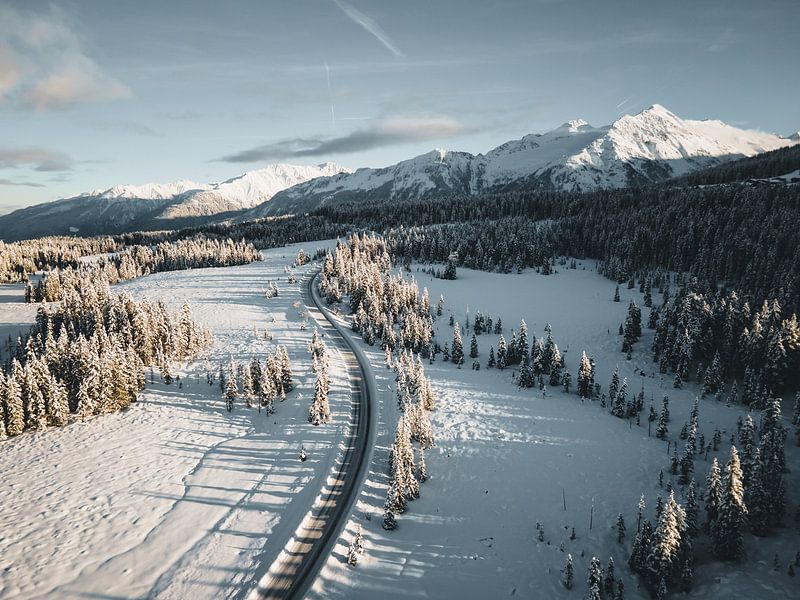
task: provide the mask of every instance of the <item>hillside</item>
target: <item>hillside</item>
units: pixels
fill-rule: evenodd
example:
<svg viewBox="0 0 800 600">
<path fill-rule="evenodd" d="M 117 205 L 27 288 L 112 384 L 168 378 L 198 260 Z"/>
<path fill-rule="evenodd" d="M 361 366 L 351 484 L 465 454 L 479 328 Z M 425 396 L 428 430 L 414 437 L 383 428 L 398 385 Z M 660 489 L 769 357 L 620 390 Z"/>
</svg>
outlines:
<svg viewBox="0 0 800 600">
<path fill-rule="evenodd" d="M 800 145 L 794 145 L 706 169 L 678 178 L 672 182 L 681 185 L 709 185 L 738 182 L 749 180 L 767 180 L 785 178 L 800 169 Z"/>
</svg>

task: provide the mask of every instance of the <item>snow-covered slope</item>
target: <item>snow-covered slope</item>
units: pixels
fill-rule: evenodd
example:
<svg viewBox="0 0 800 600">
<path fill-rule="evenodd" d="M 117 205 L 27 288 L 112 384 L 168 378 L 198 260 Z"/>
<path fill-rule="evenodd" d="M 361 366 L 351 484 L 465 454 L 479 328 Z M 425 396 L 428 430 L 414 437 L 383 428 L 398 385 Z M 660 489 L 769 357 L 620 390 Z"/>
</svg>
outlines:
<svg viewBox="0 0 800 600">
<path fill-rule="evenodd" d="M 84 235 L 103 233 L 117 233 L 138 229 L 160 229 L 199 224 L 221 214 L 245 210 L 270 200 L 277 192 L 311 179 L 350 171 L 332 162 L 314 166 L 301 166 L 278 164 L 268 166 L 219 183 L 205 184 L 184 180 L 168 183 L 148 183 L 140 185 L 121 185 L 103 190 L 96 190 L 72 197 L 21 209 L 0 217 L 0 237 L 6 241 L 55 234 L 78 233 Z"/>
<path fill-rule="evenodd" d="M 355 173 L 317 179 L 287 189 L 277 194 L 269 203 L 263 204 L 244 214 L 241 219 L 306 211 L 332 201 L 404 198 L 416 196 L 453 193 L 472 194 L 522 185 L 538 189 L 578 191 L 653 183 L 727 161 L 790 145 L 799 141 L 761 132 L 741 130 L 716 120 L 683 120 L 658 104 L 637 114 L 624 116 L 608 126 L 594 127 L 582 120 L 574 120 L 544 134 L 531 134 L 501 145 L 485 154 L 473 155 L 467 153 L 438 150 L 380 169 L 359 169 Z"/>
</svg>

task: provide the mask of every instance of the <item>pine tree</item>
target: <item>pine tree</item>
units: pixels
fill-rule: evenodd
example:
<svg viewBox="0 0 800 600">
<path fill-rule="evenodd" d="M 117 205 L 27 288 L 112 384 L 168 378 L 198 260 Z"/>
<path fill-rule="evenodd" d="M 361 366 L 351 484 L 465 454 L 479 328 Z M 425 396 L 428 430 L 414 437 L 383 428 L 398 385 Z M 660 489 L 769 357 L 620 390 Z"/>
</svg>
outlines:
<svg viewBox="0 0 800 600">
<path fill-rule="evenodd" d="M 232 407 L 234 402 L 238 397 L 239 393 L 237 382 L 237 370 L 232 358 L 229 362 L 226 379 L 225 397 L 228 403 L 229 411 Z"/>
<path fill-rule="evenodd" d="M 616 367 L 609 385 L 609 399 L 612 403 L 616 397 L 619 390 L 620 382 L 618 370 Z"/>
<path fill-rule="evenodd" d="M 562 571 L 563 575 L 562 579 L 562 583 L 566 589 L 570 590 L 573 586 L 574 582 L 574 573 L 573 560 L 571 554 L 568 553 L 566 557 L 565 563 L 564 567 Z"/>
<path fill-rule="evenodd" d="M 594 556 L 591 560 L 587 578 L 587 582 L 589 590 L 589 600 L 600 600 L 601 596 L 602 582 L 602 572 L 599 559 Z"/>
<path fill-rule="evenodd" d="M 609 557 L 606 569 L 603 590 L 604 594 L 608 595 L 608 597 L 612 597 L 614 593 L 614 587 L 616 583 L 614 562 L 613 557 Z"/>
<path fill-rule="evenodd" d="M 490 347 L 489 358 L 487 363 L 487 367 L 490 368 L 494 368 L 497 364 L 495 356 L 495 352 L 493 347 Z"/>
<path fill-rule="evenodd" d="M 617 521 L 617 533 L 618 543 L 621 544 L 625 536 L 626 529 L 623 514 L 619 513 Z"/>
<path fill-rule="evenodd" d="M 13 436 L 21 434 L 24 430 L 25 425 L 24 420 L 24 414 L 22 394 L 17 376 L 22 370 L 18 361 L 15 357 L 12 362 L 12 367 L 9 375 L 6 380 L 5 387 L 5 393 L 3 397 L 6 408 L 6 435 Z"/>
<path fill-rule="evenodd" d="M 669 410 L 668 406 L 669 404 L 669 398 L 665 395 L 662 401 L 662 409 L 660 414 L 658 426 L 656 432 L 656 437 L 660 439 L 666 439 L 668 432 Z"/>
<path fill-rule="evenodd" d="M 744 501 L 744 494 L 742 482 L 742 472 L 736 447 L 732 445 L 730 458 L 725 470 L 725 475 L 722 485 L 722 491 L 717 518 L 712 527 L 712 536 L 714 540 L 714 550 L 718 557 L 725 560 L 738 560 L 744 555 L 743 538 L 743 530 L 747 511 Z"/>
<path fill-rule="evenodd" d="M 470 356 L 469 354 L 470 358 L 474 359 L 478 357 L 478 346 L 476 336 L 474 332 L 471 339 Z"/>
<path fill-rule="evenodd" d="M 611 411 L 613 415 L 619 418 L 624 418 L 627 413 L 626 406 L 627 408 L 627 379 L 624 379 L 617 392 L 615 397 L 612 400 L 612 406 Z"/>
<path fill-rule="evenodd" d="M 453 338 L 451 352 L 450 351 L 451 360 L 454 364 L 459 365 L 463 364 L 464 360 L 463 344 L 462 341 L 460 325 L 456 325 L 453 330 Z"/>
<path fill-rule="evenodd" d="M 584 350 L 579 365 L 579 369 L 577 379 L 577 393 L 582 398 L 590 398 L 592 394 L 591 385 L 591 380 L 592 370 L 590 362 Z"/>
<path fill-rule="evenodd" d="M 706 503 L 707 523 L 711 526 L 717 519 L 722 499 L 722 486 L 721 471 L 716 456 L 712 462 L 707 479 Z"/>
<path fill-rule="evenodd" d="M 703 380 L 703 394 L 714 394 L 722 388 L 722 366 L 719 352 L 718 350 L 715 354 L 711 364 L 706 371 Z"/>
<path fill-rule="evenodd" d="M 498 343 L 497 362 L 497 366 L 500 370 L 504 370 L 507 365 L 507 351 L 506 342 L 503 335 L 501 333 Z"/>
<path fill-rule="evenodd" d="M 687 491 L 685 509 L 686 515 L 686 530 L 689 536 L 693 538 L 696 537 L 698 530 L 698 514 L 699 510 L 698 505 L 696 487 L 694 480 L 693 479 L 690 483 Z"/>
</svg>

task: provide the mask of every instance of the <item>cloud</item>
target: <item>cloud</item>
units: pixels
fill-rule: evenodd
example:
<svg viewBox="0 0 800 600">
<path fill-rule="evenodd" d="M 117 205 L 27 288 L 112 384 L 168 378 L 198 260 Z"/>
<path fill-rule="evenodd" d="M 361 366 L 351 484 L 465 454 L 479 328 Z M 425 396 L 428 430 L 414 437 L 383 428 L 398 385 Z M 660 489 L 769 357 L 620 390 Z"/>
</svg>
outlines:
<svg viewBox="0 0 800 600">
<path fill-rule="evenodd" d="M 8 48 L 0 44 L 0 102 L 3 101 L 7 93 L 15 86 L 19 79 L 19 73 Z"/>
<path fill-rule="evenodd" d="M 85 102 L 101 102 L 130 97 L 133 93 L 126 85 L 104 72 L 94 59 L 86 53 L 82 40 L 71 27 L 68 18 L 59 8 L 52 6 L 45 12 L 25 12 L 7 6 L 0 8 L 0 38 L 6 43 L 0 47 L 0 98 L 12 98 L 21 106 L 40 111 Z"/>
<path fill-rule="evenodd" d="M 325 156 L 333 154 L 346 154 L 399 144 L 451 137 L 464 132 L 464 128 L 457 122 L 446 118 L 428 119 L 408 119 L 404 118 L 387 120 L 374 127 L 357 130 L 343 136 L 331 137 L 291 138 L 260 146 L 220 158 L 222 162 L 241 163 L 260 162 L 266 160 Z"/>
<path fill-rule="evenodd" d="M 359 11 L 349 4 L 341 0 L 333 0 L 334 3 L 353 21 L 375 37 L 390 51 L 398 57 L 403 57 L 404 55 L 397 47 L 392 40 L 374 20 Z"/>
<path fill-rule="evenodd" d="M 714 53 L 724 52 L 737 42 L 734 29 L 729 27 L 724 30 L 720 33 L 712 44 L 708 47 L 708 51 Z"/>
<path fill-rule="evenodd" d="M 36 171 L 43 172 L 69 171 L 73 165 L 73 160 L 65 154 L 44 149 L 38 148 L 25 148 L 7 149 L 0 148 L 0 169 L 7 169 L 25 167 L 29 167 Z"/>
<path fill-rule="evenodd" d="M 43 184 L 35 182 L 15 181 L 8 179 L 4 178 L 0 178 L 0 185 L 7 186 L 16 186 L 31 187 L 42 188 L 47 187 Z"/>
<path fill-rule="evenodd" d="M 98 120 L 90 123 L 91 126 L 102 131 L 120 131 L 148 137 L 164 137 L 164 134 L 141 122 L 130 120 Z"/>
</svg>

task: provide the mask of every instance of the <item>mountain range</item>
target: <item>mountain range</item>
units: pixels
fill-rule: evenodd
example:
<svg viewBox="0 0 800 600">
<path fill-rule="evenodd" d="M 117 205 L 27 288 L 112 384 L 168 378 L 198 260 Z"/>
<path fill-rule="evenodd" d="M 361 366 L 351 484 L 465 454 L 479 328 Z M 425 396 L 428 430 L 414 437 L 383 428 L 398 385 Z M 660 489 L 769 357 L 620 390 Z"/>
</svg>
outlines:
<svg viewBox="0 0 800 600">
<path fill-rule="evenodd" d="M 238 214 L 272 198 L 277 192 L 311 179 L 350 171 L 332 162 L 314 166 L 300 166 L 281 164 L 270 165 L 219 183 L 205 184 L 184 180 L 168 183 L 149 183 L 141 185 L 121 185 L 103 190 L 96 190 L 68 198 L 20 209 L 0 217 L 0 238 L 8 241 L 43 236 L 75 233 L 82 235 L 111 234 L 139 230 L 166 229 L 197 225 Z"/>
<path fill-rule="evenodd" d="M 515 189 L 582 191 L 659 183 L 730 161 L 799 143 L 797 134 L 787 137 L 739 129 L 717 120 L 683 120 L 662 106 L 655 105 L 635 115 L 626 115 L 607 126 L 595 127 L 582 120 L 573 120 L 543 134 L 532 134 L 505 143 L 482 155 L 439 149 L 384 168 L 363 168 L 353 171 L 332 163 L 315 166 L 272 165 L 220 183 L 204 184 L 183 180 L 167 184 L 124 185 L 22 209 L 0 217 L 0 237 L 7 240 L 73 232 L 83 235 L 181 227 L 231 219 L 239 221 L 284 214 L 303 213 L 330 203 L 376 199 L 401 199 L 449 194 L 474 194 Z"/>
<path fill-rule="evenodd" d="M 717 120 L 683 120 L 658 104 L 635 115 L 622 117 L 609 126 L 594 127 L 582 120 L 572 120 L 545 134 L 531 134 L 503 144 L 484 154 L 473 155 L 468 153 L 437 150 L 382 169 L 363 169 L 308 181 L 278 193 L 269 202 L 263 203 L 237 218 L 243 220 L 273 215 L 303 212 L 330 202 L 376 198 L 399 199 L 439 194 L 473 194 L 524 187 L 528 189 L 578 191 L 643 185 L 657 183 L 732 160 L 795 144 L 797 140 L 784 138 L 771 134 L 738 129 Z"/>
</svg>

